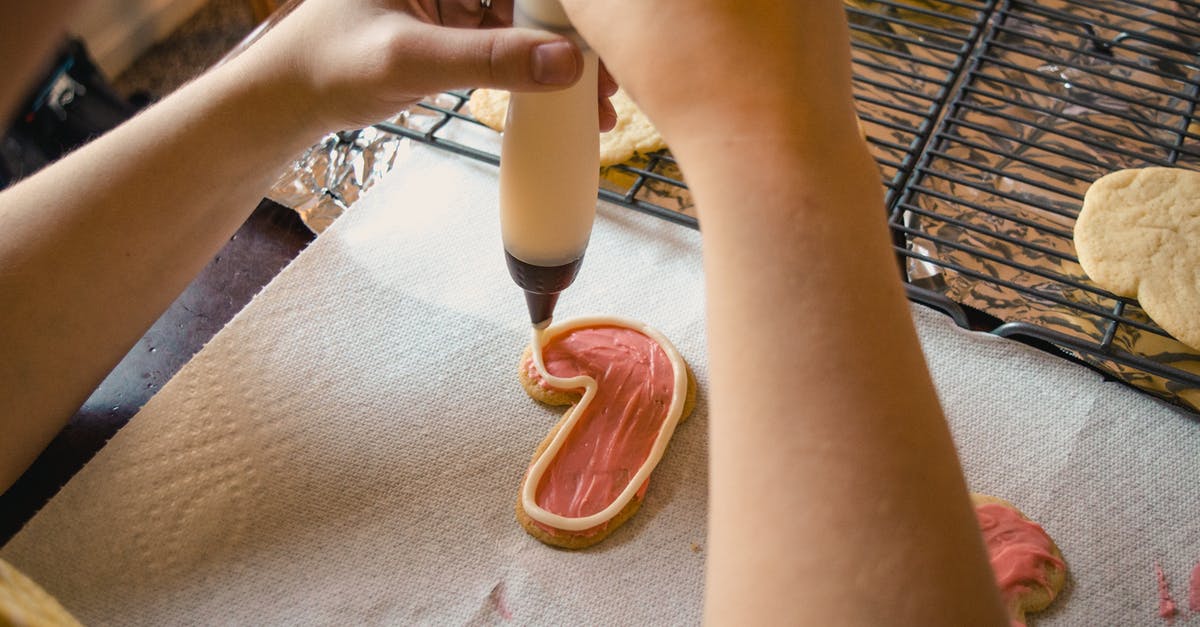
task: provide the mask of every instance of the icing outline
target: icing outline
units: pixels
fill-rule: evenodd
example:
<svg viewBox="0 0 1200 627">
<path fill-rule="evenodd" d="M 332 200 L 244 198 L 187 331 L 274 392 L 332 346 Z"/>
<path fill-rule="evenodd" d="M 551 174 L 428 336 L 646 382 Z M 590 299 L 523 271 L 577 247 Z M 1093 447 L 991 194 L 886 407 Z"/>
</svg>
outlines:
<svg viewBox="0 0 1200 627">
<path fill-rule="evenodd" d="M 564 531 L 583 531 L 607 523 L 626 507 L 647 480 L 661 459 L 681 417 L 688 391 L 688 375 L 684 361 L 672 343 L 657 330 L 641 322 L 618 316 L 588 316 L 573 319 L 541 330 L 534 328 L 531 346 L 532 361 L 538 373 L 547 384 L 561 390 L 585 389 L 582 398 L 564 412 L 561 426 L 544 450 L 530 465 L 522 485 L 521 496 L 522 507 L 531 519 L 549 527 Z M 543 351 L 549 339 L 575 329 L 592 326 L 615 326 L 627 328 L 642 333 L 658 344 L 671 363 L 674 377 L 674 387 L 667 413 L 646 459 L 613 502 L 599 512 L 583 517 L 565 517 L 545 510 L 536 504 L 536 491 L 549 464 L 558 453 L 582 414 L 595 396 L 598 385 L 594 378 L 585 375 L 563 378 L 549 374 L 545 369 Z"/>
</svg>

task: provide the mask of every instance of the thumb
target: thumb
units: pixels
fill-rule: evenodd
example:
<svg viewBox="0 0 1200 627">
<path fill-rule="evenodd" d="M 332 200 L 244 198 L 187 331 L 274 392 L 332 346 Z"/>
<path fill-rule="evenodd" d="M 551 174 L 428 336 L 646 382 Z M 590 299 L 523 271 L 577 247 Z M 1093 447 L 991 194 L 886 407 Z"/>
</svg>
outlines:
<svg viewBox="0 0 1200 627">
<path fill-rule="evenodd" d="M 578 80 L 583 70 L 583 54 L 569 39 L 547 32 L 521 28 L 501 28 L 480 30 L 427 26 L 420 29 L 420 34 L 410 39 L 408 50 L 401 52 L 401 59 L 408 55 L 408 62 L 400 64 L 415 66 L 401 78 L 411 83 L 415 80 L 424 84 L 417 86 L 428 92 L 467 87 L 488 87 L 519 91 L 536 91 L 567 87 Z"/>
</svg>

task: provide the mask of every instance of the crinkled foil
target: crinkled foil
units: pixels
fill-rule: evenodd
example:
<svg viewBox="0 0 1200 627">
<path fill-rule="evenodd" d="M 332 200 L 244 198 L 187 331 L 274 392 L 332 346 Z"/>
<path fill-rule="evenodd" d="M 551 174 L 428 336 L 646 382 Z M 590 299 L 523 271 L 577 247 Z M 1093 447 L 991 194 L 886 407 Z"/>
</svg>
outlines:
<svg viewBox="0 0 1200 627">
<path fill-rule="evenodd" d="M 618 194 L 633 203 L 643 203 L 675 212 L 696 220 L 693 198 L 683 181 L 682 173 L 668 150 L 662 150 L 650 155 L 637 155 L 626 163 L 602 169 L 600 188 Z"/>
<path fill-rule="evenodd" d="M 305 224 L 315 233 L 319 234 L 392 168 L 400 143 L 407 140 L 400 135 L 373 126 L 362 129 L 329 134 L 302 154 L 277 180 L 267 194 L 268 198 L 297 212 Z M 424 133 L 443 116 L 438 112 L 417 105 L 388 120 L 389 124 Z M 453 94 L 438 94 L 424 99 L 422 103 L 439 108 L 452 107 L 457 102 Z"/>
<path fill-rule="evenodd" d="M 268 198 L 295 210 L 307 226 L 315 233 L 320 233 L 339 216 L 391 168 L 401 137 L 370 127 L 362 130 L 330 134 L 305 152 L 276 182 L 268 193 Z"/>
</svg>

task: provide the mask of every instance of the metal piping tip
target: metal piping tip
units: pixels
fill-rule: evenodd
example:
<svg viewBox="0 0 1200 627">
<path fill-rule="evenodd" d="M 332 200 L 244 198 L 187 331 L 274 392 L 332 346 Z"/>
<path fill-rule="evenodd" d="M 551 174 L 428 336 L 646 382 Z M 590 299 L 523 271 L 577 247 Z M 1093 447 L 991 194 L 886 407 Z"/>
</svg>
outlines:
<svg viewBox="0 0 1200 627">
<path fill-rule="evenodd" d="M 549 325 L 552 318 L 555 306 L 559 297 L 559 293 L 542 293 L 525 291 L 527 306 L 530 315 L 530 319 L 535 328 L 544 328 Z"/>
</svg>

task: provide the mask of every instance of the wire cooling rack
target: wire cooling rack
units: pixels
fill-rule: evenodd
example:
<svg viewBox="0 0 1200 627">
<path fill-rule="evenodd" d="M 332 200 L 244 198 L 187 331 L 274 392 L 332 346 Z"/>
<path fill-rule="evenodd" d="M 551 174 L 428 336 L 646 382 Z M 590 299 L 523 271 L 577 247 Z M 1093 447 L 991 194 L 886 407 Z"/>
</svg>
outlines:
<svg viewBox="0 0 1200 627">
<path fill-rule="evenodd" d="M 1200 412 L 1200 353 L 1172 339 L 1131 299 L 1114 296 L 1090 283 L 1077 262 L 1071 234 L 1086 188 L 1095 179 L 1115 169 L 1161 165 L 1200 170 L 1200 123 L 1196 119 L 1200 82 L 1200 1 L 1117 0 L 844 0 L 852 35 L 855 97 L 862 126 L 881 172 L 897 256 L 907 280 L 909 298 L 942 310 L 962 326 L 1020 340 L 1084 364 L 1174 404 Z M 604 170 L 599 194 L 603 199 L 694 228 L 698 227 L 686 185 L 669 151 L 662 151 Z M 499 155 L 452 139 L 454 124 L 477 124 L 466 105 L 470 93 L 450 92 L 427 100 L 407 115 L 381 129 L 496 165 Z"/>
</svg>

